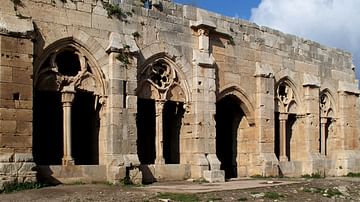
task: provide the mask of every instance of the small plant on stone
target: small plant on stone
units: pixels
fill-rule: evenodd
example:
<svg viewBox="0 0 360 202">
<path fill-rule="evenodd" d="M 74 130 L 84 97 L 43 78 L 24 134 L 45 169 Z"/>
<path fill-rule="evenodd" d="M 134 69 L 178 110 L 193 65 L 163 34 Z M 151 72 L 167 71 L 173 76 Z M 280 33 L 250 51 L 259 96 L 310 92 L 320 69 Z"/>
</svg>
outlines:
<svg viewBox="0 0 360 202">
<path fill-rule="evenodd" d="M 135 39 L 139 38 L 140 37 L 140 33 L 136 31 L 137 32 L 133 32 L 132 34 Z"/>
<path fill-rule="evenodd" d="M 227 43 L 230 45 L 235 45 L 235 42 L 233 37 L 231 37 L 229 38 Z"/>
<path fill-rule="evenodd" d="M 129 52 L 130 46 L 126 45 L 124 45 L 122 50 L 119 53 L 117 57 L 116 55 L 116 59 L 123 63 L 125 65 L 126 65 L 130 64 L 130 60 L 129 59 L 130 56 Z"/>
<path fill-rule="evenodd" d="M 119 19 L 119 20 L 123 20 L 127 18 L 127 16 L 122 10 L 119 6 L 120 5 L 114 4 L 116 5 L 106 2 L 102 1 L 104 9 L 106 10 L 109 18 L 113 18 L 111 17 L 113 16 Z"/>
</svg>

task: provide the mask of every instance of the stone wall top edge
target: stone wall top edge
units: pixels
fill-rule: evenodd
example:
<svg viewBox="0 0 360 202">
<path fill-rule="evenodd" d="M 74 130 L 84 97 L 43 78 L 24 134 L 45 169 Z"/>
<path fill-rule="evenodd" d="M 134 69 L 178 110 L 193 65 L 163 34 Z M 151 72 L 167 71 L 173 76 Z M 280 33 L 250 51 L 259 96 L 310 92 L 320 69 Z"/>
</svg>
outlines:
<svg viewBox="0 0 360 202">
<path fill-rule="evenodd" d="M 262 26 L 250 21 L 244 19 L 226 16 L 222 15 L 218 13 L 195 7 L 191 5 L 187 5 L 176 3 L 170 2 L 172 3 L 182 7 L 186 6 L 191 7 L 193 7 L 197 12 L 200 11 L 205 13 L 210 16 L 209 17 L 213 19 L 215 24 L 220 27 L 219 22 L 220 21 L 221 21 L 229 23 L 235 25 L 239 25 L 246 26 L 250 28 L 259 30 L 260 31 L 269 33 L 280 37 L 284 37 L 289 39 L 298 41 L 302 43 L 304 43 L 310 46 L 314 46 L 320 49 L 324 50 L 328 52 L 333 52 L 336 54 L 342 55 L 346 55 L 348 57 L 352 57 L 351 53 L 345 50 L 339 48 L 327 46 L 306 38 L 291 34 L 283 32 L 279 30 L 265 26 Z"/>
</svg>

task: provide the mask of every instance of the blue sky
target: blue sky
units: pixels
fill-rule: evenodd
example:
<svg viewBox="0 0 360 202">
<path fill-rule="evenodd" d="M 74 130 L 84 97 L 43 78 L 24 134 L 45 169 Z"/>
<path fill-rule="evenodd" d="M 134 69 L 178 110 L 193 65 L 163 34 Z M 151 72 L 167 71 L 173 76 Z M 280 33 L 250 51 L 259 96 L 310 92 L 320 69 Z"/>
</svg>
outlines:
<svg viewBox="0 0 360 202">
<path fill-rule="evenodd" d="M 261 0 L 175 0 L 175 2 L 183 4 L 189 4 L 208 10 L 228 16 L 233 17 L 238 17 L 244 19 L 249 19 L 251 15 L 251 8 L 257 7 L 259 5 L 260 1 Z"/>
<path fill-rule="evenodd" d="M 347 51 L 353 53 L 353 61 L 356 67 L 356 73 L 358 80 L 360 77 L 360 14 L 359 10 L 360 6 L 360 0 L 172 0 L 177 3 L 188 4 L 228 16 L 233 17 L 237 17 L 254 22 L 259 25 L 263 25 L 287 33 L 295 35 L 318 42 L 326 46 L 339 48 Z"/>
</svg>

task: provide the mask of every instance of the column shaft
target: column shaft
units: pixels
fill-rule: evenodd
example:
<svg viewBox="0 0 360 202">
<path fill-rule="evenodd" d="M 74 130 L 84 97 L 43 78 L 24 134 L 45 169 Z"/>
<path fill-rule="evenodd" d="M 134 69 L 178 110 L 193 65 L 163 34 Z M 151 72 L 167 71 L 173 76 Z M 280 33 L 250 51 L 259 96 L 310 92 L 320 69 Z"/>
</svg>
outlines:
<svg viewBox="0 0 360 202">
<path fill-rule="evenodd" d="M 74 165 L 74 161 L 72 157 L 71 146 L 71 127 L 72 129 L 71 122 L 71 108 L 73 100 L 75 95 L 73 91 L 63 91 L 62 93 L 63 113 L 63 146 L 64 152 L 62 161 L 62 165 Z"/>
<path fill-rule="evenodd" d="M 286 155 L 286 124 L 288 116 L 287 114 L 283 113 L 281 113 L 280 116 L 280 149 L 280 161 L 288 161 L 288 157 Z"/>
<path fill-rule="evenodd" d="M 156 122 L 156 133 L 155 137 L 156 151 L 156 155 L 155 164 L 165 164 L 165 161 L 163 155 L 163 114 L 164 102 L 162 101 L 156 101 L 155 104 Z"/>
</svg>

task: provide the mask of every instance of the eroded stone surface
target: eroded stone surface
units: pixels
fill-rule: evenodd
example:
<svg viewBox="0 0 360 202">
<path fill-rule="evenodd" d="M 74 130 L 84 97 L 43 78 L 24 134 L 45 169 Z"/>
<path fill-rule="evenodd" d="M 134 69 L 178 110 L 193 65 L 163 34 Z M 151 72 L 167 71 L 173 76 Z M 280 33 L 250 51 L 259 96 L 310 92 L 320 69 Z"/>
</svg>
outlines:
<svg viewBox="0 0 360 202">
<path fill-rule="evenodd" d="M 282 175 L 293 176 L 323 172 L 327 175 L 344 175 L 350 172 L 360 172 L 359 119 L 359 91 L 350 53 L 326 47 L 317 43 L 241 20 L 235 20 L 196 8 L 176 4 L 165 0 L 153 1 L 153 5 L 145 7 L 141 1 L 111 1 L 121 9 L 109 16 L 105 1 L 97 0 L 73 1 L 47 1 L 21 0 L 17 6 L 11 0 L 4 0 L 0 10 L 0 173 L 2 183 L 35 180 L 34 166 L 46 165 L 39 170 L 56 179 L 93 179 L 117 182 L 127 178 L 137 183 L 143 179 L 147 181 L 195 178 L 213 182 L 236 177 L 257 175 L 270 176 Z M 80 170 L 74 178 L 69 177 L 73 169 Z M 71 88 L 72 99 L 64 101 L 69 92 Z"/>
</svg>

